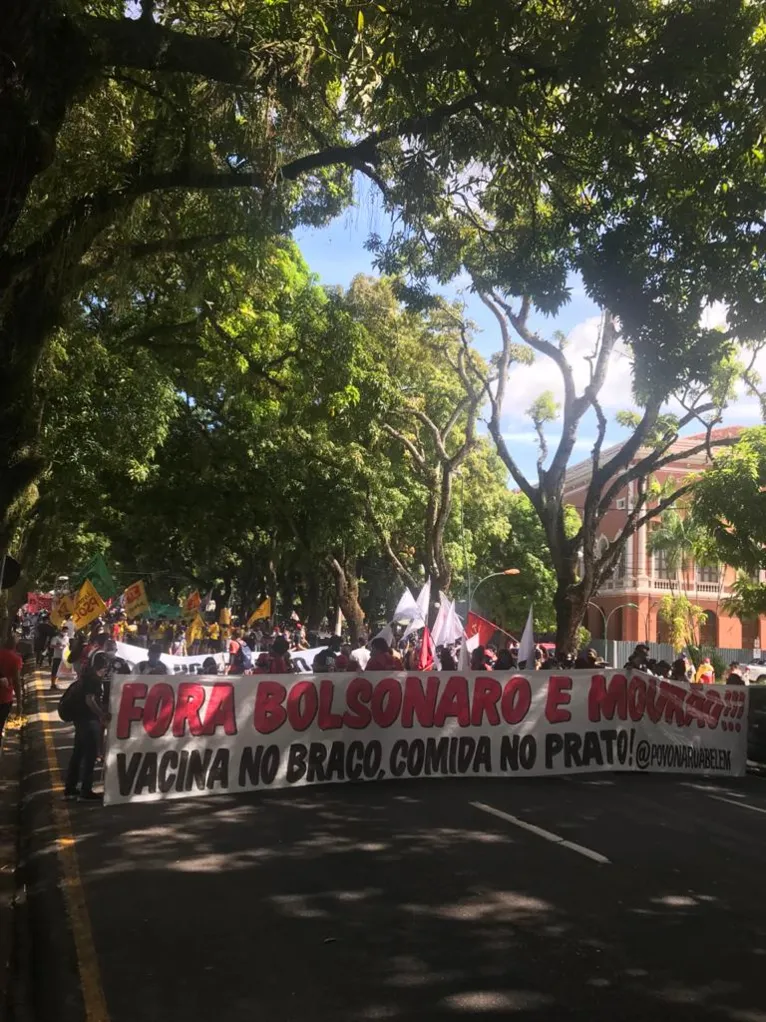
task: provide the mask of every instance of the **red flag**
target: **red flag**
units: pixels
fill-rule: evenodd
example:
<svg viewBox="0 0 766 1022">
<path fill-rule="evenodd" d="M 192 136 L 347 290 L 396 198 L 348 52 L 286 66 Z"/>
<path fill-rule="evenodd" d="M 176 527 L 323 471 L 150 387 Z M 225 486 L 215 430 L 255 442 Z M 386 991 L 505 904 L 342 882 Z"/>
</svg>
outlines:
<svg viewBox="0 0 766 1022">
<path fill-rule="evenodd" d="M 416 665 L 416 669 L 420 671 L 427 671 L 432 669 L 434 662 L 434 647 L 430 631 L 426 626 L 423 631 L 422 642 L 418 649 L 418 656 Z"/>
<path fill-rule="evenodd" d="M 498 627 L 495 624 L 470 611 L 467 619 L 466 634 L 468 638 L 478 634 L 480 645 L 484 646 L 488 644 Z"/>
</svg>

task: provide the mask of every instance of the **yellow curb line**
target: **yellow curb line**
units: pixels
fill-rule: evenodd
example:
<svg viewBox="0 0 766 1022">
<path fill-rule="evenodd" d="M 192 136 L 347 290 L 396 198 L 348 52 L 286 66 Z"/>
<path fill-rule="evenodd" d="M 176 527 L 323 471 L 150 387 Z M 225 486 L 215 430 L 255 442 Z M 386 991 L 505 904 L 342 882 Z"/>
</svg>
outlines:
<svg viewBox="0 0 766 1022">
<path fill-rule="evenodd" d="M 63 800 L 64 787 L 55 747 L 52 729 L 45 716 L 41 713 L 52 796 L 52 805 L 57 851 L 62 873 L 62 884 L 66 908 L 75 945 L 82 993 L 87 1022 L 109 1022 L 109 1018 L 85 893 L 81 880 L 76 849 L 76 842 L 67 805 Z M 39 709 L 41 709 L 41 693 L 46 690 L 41 674 L 35 672 L 35 690 Z"/>
</svg>

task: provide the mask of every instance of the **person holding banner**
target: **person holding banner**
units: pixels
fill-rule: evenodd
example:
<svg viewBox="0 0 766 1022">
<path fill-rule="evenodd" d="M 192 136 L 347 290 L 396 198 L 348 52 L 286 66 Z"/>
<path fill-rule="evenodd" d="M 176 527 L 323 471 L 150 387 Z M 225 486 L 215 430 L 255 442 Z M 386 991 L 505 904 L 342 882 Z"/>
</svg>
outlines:
<svg viewBox="0 0 766 1022">
<path fill-rule="evenodd" d="M 81 802 L 102 801 L 102 796 L 92 791 L 93 776 L 102 732 L 110 718 L 103 705 L 103 681 L 108 665 L 106 654 L 99 652 L 83 671 L 80 679 L 72 690 L 71 715 L 75 730 L 74 745 L 66 775 L 64 796 L 68 801 L 77 798 Z"/>
</svg>

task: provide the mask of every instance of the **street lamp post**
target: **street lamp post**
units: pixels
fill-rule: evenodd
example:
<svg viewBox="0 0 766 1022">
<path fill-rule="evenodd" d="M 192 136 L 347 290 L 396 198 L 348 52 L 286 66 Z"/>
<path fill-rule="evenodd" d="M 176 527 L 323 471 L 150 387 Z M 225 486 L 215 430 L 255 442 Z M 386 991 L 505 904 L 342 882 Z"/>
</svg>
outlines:
<svg viewBox="0 0 766 1022">
<path fill-rule="evenodd" d="M 489 574 L 481 579 L 471 591 L 470 583 L 469 581 L 468 598 L 467 613 L 471 613 L 473 599 L 478 588 L 485 582 L 490 579 L 495 577 L 516 575 L 520 574 L 520 569 L 514 568 L 510 568 L 503 571 L 495 572 Z"/>
<path fill-rule="evenodd" d="M 606 617 L 605 628 L 605 640 L 608 633 L 608 629 L 609 621 L 613 613 L 618 610 L 625 608 L 631 608 L 638 609 L 638 605 L 632 602 L 619 605 L 612 609 Z"/>
<path fill-rule="evenodd" d="M 606 616 L 600 605 L 597 604 L 592 601 L 588 601 L 587 606 L 591 606 L 598 610 L 601 615 L 604 626 L 604 631 L 603 638 L 606 642 L 607 634 L 606 636 L 607 626 Z"/>
<path fill-rule="evenodd" d="M 608 658 L 608 650 L 607 645 L 608 641 L 608 628 L 611 617 L 616 611 L 628 607 L 638 609 L 638 605 L 632 602 L 621 604 L 615 607 L 606 615 L 601 607 L 590 600 L 587 605 L 595 607 L 601 613 L 604 624 L 604 632 L 603 636 L 604 646 L 604 657 Z"/>
<path fill-rule="evenodd" d="M 624 603 L 613 608 L 608 615 L 605 614 L 601 606 L 589 600 L 587 606 L 593 606 L 601 613 L 604 624 L 604 633 L 603 637 L 604 641 L 607 641 L 608 635 L 608 626 L 612 615 L 618 610 L 628 607 L 638 609 L 638 605 L 632 602 Z"/>
</svg>

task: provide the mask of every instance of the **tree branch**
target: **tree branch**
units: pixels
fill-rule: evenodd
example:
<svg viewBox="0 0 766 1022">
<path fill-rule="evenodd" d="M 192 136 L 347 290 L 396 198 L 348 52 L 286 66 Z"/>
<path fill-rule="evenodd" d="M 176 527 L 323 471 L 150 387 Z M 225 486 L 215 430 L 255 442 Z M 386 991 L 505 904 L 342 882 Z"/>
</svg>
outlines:
<svg viewBox="0 0 766 1022">
<path fill-rule="evenodd" d="M 404 434 L 397 430 L 388 423 L 384 422 L 381 427 L 391 436 L 404 446 L 419 468 L 425 474 L 427 474 L 427 466 L 424 456 Z"/>
<path fill-rule="evenodd" d="M 485 391 L 490 402 L 491 413 L 488 428 L 496 447 L 498 454 L 516 483 L 525 494 L 536 509 L 541 507 L 540 491 L 530 483 L 511 454 L 502 435 L 500 421 L 510 363 L 510 356 L 512 344 L 507 322 L 501 310 L 489 296 L 478 288 L 476 289 L 480 299 L 496 318 L 500 328 L 502 344 L 499 360 L 496 387 L 493 393 L 490 381 L 485 381 Z"/>
<path fill-rule="evenodd" d="M 91 43 L 96 55 L 105 66 L 126 67 L 156 71 L 191 73 L 210 80 L 235 85 L 250 83 L 257 66 L 257 58 L 216 38 L 195 36 L 169 28 L 154 21 L 151 11 L 153 4 L 144 1 L 140 19 L 115 19 L 87 16 L 75 18 L 77 26 Z"/>
</svg>

